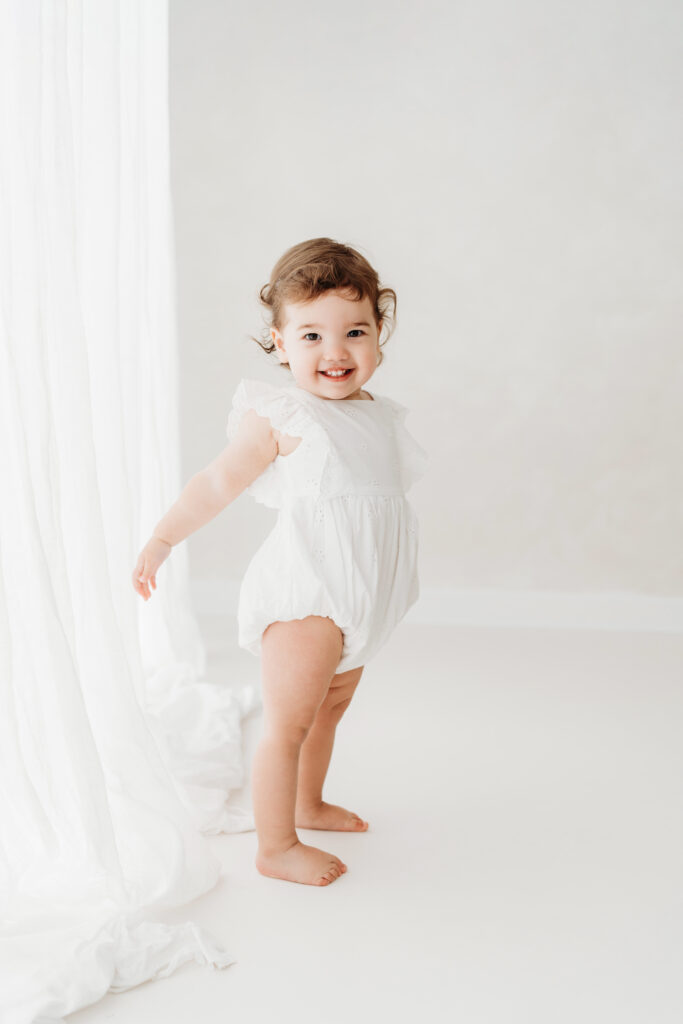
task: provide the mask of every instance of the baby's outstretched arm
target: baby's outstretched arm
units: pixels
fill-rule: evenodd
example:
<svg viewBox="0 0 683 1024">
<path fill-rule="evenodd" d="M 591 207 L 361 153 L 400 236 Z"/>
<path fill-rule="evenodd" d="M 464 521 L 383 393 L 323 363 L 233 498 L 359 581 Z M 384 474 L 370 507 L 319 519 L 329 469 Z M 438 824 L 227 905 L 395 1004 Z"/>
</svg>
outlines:
<svg viewBox="0 0 683 1024">
<path fill-rule="evenodd" d="M 233 441 L 208 465 L 192 477 L 176 501 L 154 529 L 152 535 L 141 551 L 132 574 L 133 587 L 146 601 L 151 595 L 149 583 L 156 589 L 156 571 L 170 553 L 171 548 L 211 520 L 234 500 L 262 473 L 278 454 L 277 434 L 267 418 L 259 416 L 250 408 L 244 413 Z"/>
</svg>

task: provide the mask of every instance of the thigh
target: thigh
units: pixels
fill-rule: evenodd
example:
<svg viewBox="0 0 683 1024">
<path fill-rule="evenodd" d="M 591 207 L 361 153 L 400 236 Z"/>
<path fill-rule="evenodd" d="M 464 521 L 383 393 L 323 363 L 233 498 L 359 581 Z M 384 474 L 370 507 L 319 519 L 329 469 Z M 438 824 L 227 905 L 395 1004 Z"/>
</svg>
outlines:
<svg viewBox="0 0 683 1024">
<path fill-rule="evenodd" d="M 341 630 L 331 618 L 319 616 L 307 616 L 306 618 L 270 623 L 263 633 L 261 643 L 261 667 L 264 720 L 278 726 L 306 730 L 310 727 L 328 691 L 342 653 L 343 637 Z"/>
</svg>

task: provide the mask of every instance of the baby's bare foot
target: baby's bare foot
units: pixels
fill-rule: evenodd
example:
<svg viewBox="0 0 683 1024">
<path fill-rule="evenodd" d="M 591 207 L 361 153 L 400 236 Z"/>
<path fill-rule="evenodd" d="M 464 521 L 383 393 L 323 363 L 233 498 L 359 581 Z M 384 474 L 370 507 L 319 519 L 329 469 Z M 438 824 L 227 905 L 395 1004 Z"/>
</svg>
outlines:
<svg viewBox="0 0 683 1024">
<path fill-rule="evenodd" d="M 255 861 L 258 871 L 266 876 L 313 885 L 328 885 L 348 869 L 338 857 L 317 848 L 297 841 L 294 845 L 285 850 L 269 854 L 257 853 Z"/>
<path fill-rule="evenodd" d="M 368 829 L 368 824 L 356 814 L 340 806 L 327 803 L 323 801 L 315 806 L 296 808 L 295 823 L 296 827 L 315 829 L 346 831 L 364 831 Z"/>
</svg>

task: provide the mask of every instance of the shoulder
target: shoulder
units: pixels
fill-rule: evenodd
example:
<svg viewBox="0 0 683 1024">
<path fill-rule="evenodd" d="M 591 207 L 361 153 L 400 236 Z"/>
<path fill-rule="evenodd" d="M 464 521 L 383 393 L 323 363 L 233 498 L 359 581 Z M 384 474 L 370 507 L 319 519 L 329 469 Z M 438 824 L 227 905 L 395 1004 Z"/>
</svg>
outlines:
<svg viewBox="0 0 683 1024">
<path fill-rule="evenodd" d="M 374 393 L 375 401 L 379 402 L 397 421 L 402 422 L 406 417 L 409 411 L 407 406 L 387 396 Z"/>
<path fill-rule="evenodd" d="M 284 384 L 276 384 L 266 380 L 254 378 L 242 378 L 238 383 L 232 395 L 232 406 L 234 410 L 243 411 L 250 409 L 254 410 L 257 414 L 268 416 L 274 409 L 292 407 L 295 400 L 290 386 Z"/>
<path fill-rule="evenodd" d="M 255 378 L 242 378 L 238 383 L 233 394 L 233 405 L 243 405 L 255 408 L 259 405 L 270 402 L 287 389 L 283 384 L 278 385 L 269 381 Z"/>
<path fill-rule="evenodd" d="M 315 429 L 315 423 L 309 407 L 301 398 L 301 392 L 289 383 L 276 384 L 265 380 L 253 378 L 241 378 L 232 396 L 232 407 L 228 422 L 227 430 L 229 438 L 249 409 L 258 416 L 268 420 L 277 439 L 282 434 L 300 438 Z"/>
</svg>

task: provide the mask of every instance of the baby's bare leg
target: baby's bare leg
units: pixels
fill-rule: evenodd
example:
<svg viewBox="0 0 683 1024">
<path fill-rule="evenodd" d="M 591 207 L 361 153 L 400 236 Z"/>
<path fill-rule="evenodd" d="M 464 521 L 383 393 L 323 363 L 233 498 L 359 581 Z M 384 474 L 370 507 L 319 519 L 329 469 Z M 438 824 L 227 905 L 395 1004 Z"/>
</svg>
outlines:
<svg viewBox="0 0 683 1024">
<path fill-rule="evenodd" d="M 326 695 L 342 651 L 342 635 L 338 626 L 328 617 L 309 616 L 303 619 L 271 623 L 263 633 L 261 655 L 263 704 L 263 733 L 252 764 L 252 798 L 258 842 L 256 866 L 262 874 L 308 884 L 327 885 L 347 869 L 337 856 L 300 842 L 295 830 L 295 812 L 299 751 Z"/>
<path fill-rule="evenodd" d="M 363 666 L 334 676 L 325 698 L 318 711 L 314 722 L 300 750 L 295 818 L 297 827 L 344 831 L 366 831 L 369 825 L 356 814 L 340 806 L 325 802 L 322 797 L 323 786 L 329 765 L 337 726 L 350 703 L 363 671 Z"/>
</svg>

